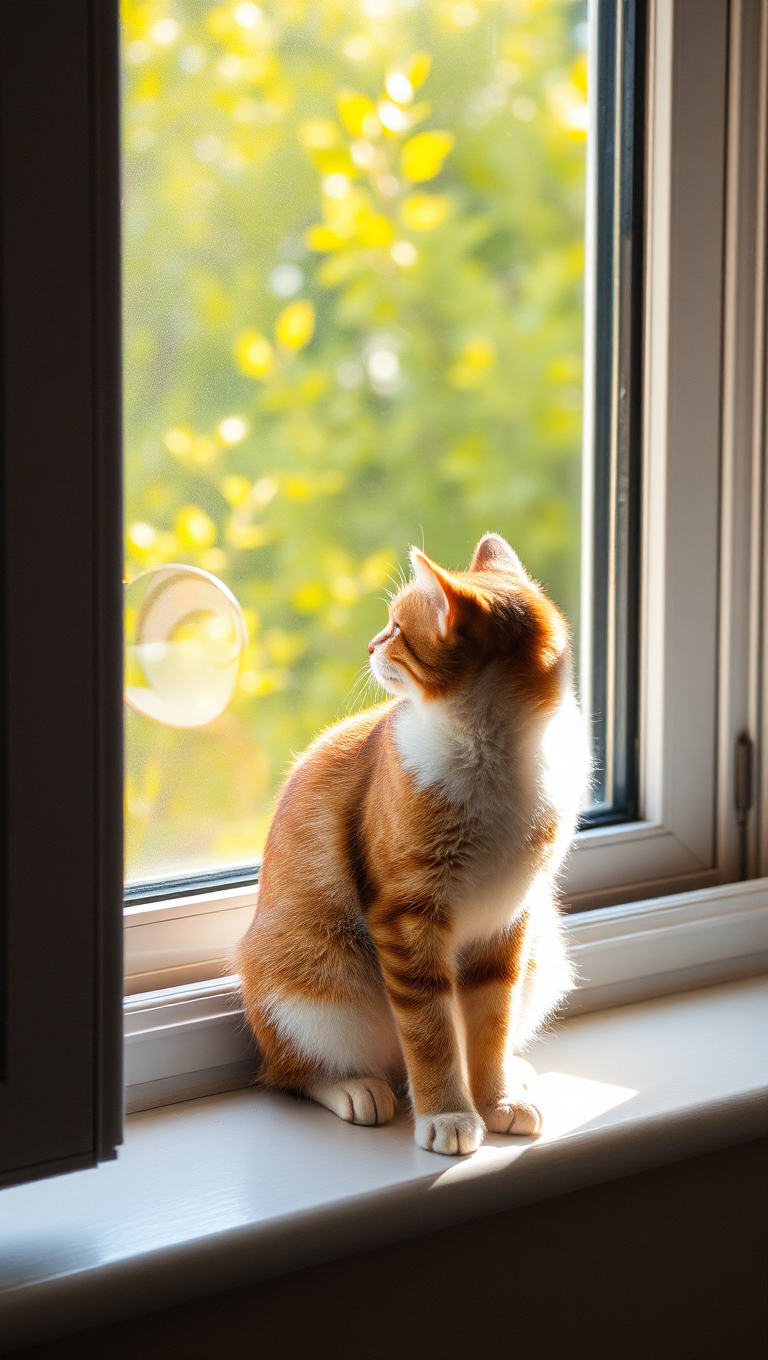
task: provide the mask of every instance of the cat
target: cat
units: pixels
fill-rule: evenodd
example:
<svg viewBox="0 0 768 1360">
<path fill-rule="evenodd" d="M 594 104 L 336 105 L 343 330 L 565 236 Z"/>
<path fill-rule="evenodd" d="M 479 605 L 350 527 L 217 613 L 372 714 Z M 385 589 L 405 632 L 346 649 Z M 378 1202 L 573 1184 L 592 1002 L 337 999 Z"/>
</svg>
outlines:
<svg viewBox="0 0 768 1360">
<path fill-rule="evenodd" d="M 305 1094 L 353 1124 L 385 1124 L 395 1115 L 396 1092 L 408 1084 L 418 1146 L 449 1155 L 476 1151 L 486 1132 L 531 1135 L 540 1132 L 541 1116 L 530 1089 L 532 1070 L 517 1054 L 572 985 L 555 896 L 557 874 L 572 837 L 588 770 L 586 740 L 572 687 L 568 629 L 561 615 L 503 538 L 489 533 L 480 540 L 467 572 L 448 572 L 415 548 L 411 551 L 413 577 L 391 601 L 388 624 L 369 644 L 371 670 L 392 699 L 328 728 L 295 763 L 280 796 L 265 848 L 256 914 L 236 957 L 245 1009 L 261 1054 L 260 1083 Z"/>
</svg>

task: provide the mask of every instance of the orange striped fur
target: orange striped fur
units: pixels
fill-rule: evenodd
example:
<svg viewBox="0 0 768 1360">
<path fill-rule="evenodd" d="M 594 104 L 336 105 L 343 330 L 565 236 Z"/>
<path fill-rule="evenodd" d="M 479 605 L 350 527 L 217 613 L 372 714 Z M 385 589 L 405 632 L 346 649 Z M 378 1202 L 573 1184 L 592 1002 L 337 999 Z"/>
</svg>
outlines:
<svg viewBox="0 0 768 1360">
<path fill-rule="evenodd" d="M 585 740 L 571 686 L 568 630 L 561 616 L 503 539 L 489 533 L 480 541 L 467 572 L 450 573 L 413 549 L 414 577 L 391 602 L 389 623 L 370 645 L 372 671 L 393 699 L 327 729 L 295 764 L 280 797 L 265 849 L 256 916 L 237 953 L 245 1008 L 262 1056 L 260 1080 L 268 1086 L 301 1091 L 353 1123 L 385 1123 L 396 1110 L 396 1093 L 408 1087 L 420 1146 L 444 1153 L 473 1152 L 485 1132 L 536 1134 L 542 1122 L 527 1083 L 531 1069 L 515 1055 L 566 992 L 570 980 L 555 900 L 555 878 L 572 835 L 587 771 Z"/>
</svg>

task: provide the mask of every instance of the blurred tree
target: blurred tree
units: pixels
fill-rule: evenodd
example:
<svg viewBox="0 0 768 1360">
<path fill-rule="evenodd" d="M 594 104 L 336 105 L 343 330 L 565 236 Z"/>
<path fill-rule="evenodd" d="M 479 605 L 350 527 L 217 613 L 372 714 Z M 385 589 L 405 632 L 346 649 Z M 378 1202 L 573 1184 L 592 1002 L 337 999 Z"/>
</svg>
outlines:
<svg viewBox="0 0 768 1360">
<path fill-rule="evenodd" d="M 233 707 L 200 732 L 176 732 L 128 715 L 128 869 L 130 878 L 247 860 L 260 852 L 274 795 L 291 759 L 318 731 L 364 697 L 353 690 L 368 639 L 385 619 L 383 595 L 415 540 L 445 565 L 465 566 L 477 537 L 490 528 L 502 532 L 578 624 L 583 252 L 586 116 L 586 5 L 583 0 L 248 0 L 212 7 L 206 0 L 124 0 L 126 482 L 128 575 L 168 560 L 189 561 L 222 576 L 244 605 L 251 639 Z"/>
</svg>

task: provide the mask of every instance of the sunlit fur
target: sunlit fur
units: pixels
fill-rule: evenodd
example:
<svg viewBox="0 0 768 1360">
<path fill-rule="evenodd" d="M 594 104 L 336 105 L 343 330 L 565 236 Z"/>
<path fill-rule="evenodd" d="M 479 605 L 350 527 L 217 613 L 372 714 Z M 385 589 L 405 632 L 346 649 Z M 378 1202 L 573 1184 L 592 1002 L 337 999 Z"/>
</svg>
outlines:
<svg viewBox="0 0 768 1360">
<path fill-rule="evenodd" d="M 556 875 L 571 838 L 587 773 L 586 747 L 571 684 L 568 631 L 562 617 L 502 538 L 486 534 L 466 572 L 447 572 L 413 549 L 414 578 L 392 599 L 388 624 L 371 643 L 371 669 L 393 699 L 331 727 L 298 759 L 282 791 L 265 849 L 256 916 L 237 954 L 245 1008 L 261 1052 L 261 1083 L 310 1095 L 352 1123 L 382 1123 L 392 1117 L 397 1090 L 409 1089 L 419 1145 L 446 1153 L 472 1152 L 485 1132 L 538 1133 L 541 1119 L 515 1055 L 560 1000 L 571 982 L 554 895 Z"/>
</svg>

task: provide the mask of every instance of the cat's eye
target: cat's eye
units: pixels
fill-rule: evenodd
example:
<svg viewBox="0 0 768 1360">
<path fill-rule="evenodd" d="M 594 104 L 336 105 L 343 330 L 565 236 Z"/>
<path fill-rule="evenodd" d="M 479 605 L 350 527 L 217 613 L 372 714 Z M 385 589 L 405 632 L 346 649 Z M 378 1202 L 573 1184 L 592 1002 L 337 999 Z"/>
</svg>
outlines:
<svg viewBox="0 0 768 1360">
<path fill-rule="evenodd" d="M 393 621 L 392 623 L 390 636 L 394 637 L 401 633 L 401 629 L 399 624 Z"/>
</svg>

